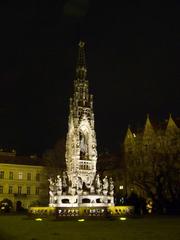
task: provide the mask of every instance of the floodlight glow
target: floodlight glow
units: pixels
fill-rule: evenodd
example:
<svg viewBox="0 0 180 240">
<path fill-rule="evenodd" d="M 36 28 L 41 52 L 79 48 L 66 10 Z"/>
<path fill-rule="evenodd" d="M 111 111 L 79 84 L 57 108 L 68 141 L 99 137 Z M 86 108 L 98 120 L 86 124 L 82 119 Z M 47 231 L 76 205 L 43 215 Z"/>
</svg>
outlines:
<svg viewBox="0 0 180 240">
<path fill-rule="evenodd" d="M 42 218 L 36 218 L 35 221 L 42 221 Z"/>
<path fill-rule="evenodd" d="M 126 217 L 120 217 L 121 222 L 122 221 L 125 221 L 126 219 Z"/>
<path fill-rule="evenodd" d="M 78 222 L 84 222 L 86 220 L 84 219 L 78 219 Z"/>
</svg>

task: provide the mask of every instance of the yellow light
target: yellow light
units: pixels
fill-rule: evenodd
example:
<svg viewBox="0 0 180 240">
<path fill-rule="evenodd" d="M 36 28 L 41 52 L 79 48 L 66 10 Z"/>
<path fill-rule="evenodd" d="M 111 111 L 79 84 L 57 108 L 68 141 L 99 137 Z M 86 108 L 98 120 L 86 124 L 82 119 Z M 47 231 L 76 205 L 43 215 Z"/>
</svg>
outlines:
<svg viewBox="0 0 180 240">
<path fill-rule="evenodd" d="M 36 218 L 35 221 L 42 221 L 42 218 Z"/>
<path fill-rule="evenodd" d="M 86 220 L 84 219 L 78 219 L 78 222 L 84 222 Z"/>
<path fill-rule="evenodd" d="M 125 221 L 127 219 L 124 217 L 120 217 L 121 222 L 122 221 Z"/>
</svg>

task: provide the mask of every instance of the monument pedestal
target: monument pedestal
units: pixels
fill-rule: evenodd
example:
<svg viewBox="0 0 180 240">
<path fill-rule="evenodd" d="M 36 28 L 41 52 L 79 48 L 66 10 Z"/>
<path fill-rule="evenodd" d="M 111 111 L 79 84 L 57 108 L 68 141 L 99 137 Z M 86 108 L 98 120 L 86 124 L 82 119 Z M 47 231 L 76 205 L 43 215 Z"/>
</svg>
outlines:
<svg viewBox="0 0 180 240">
<path fill-rule="evenodd" d="M 114 197 L 109 195 L 95 195 L 97 194 L 91 195 L 92 194 L 84 195 L 64 195 L 64 194 L 60 196 L 56 196 L 56 200 L 57 199 L 55 203 L 50 203 L 49 206 L 52 207 L 101 207 L 114 206 Z"/>
</svg>

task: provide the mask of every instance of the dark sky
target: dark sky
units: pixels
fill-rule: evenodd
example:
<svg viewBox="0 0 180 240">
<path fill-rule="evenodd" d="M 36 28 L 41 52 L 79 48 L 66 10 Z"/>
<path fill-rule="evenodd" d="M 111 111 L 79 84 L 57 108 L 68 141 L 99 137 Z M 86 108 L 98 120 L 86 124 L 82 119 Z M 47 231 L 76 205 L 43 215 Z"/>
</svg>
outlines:
<svg viewBox="0 0 180 240">
<path fill-rule="evenodd" d="M 97 139 L 99 148 L 119 149 L 118 148 L 128 124 L 141 125 L 145 122 L 146 113 L 150 113 L 151 118 L 159 122 L 168 117 L 170 111 L 174 117 L 180 117 L 179 106 L 180 101 L 179 86 L 179 73 L 176 68 L 177 62 L 178 45 L 176 41 L 177 32 L 175 8 L 169 5 L 162 5 L 149 1 L 103 1 L 91 0 L 33 1 L 8 1 L 0 6 L 1 32 L 0 56 L 1 60 L 0 81 L 1 85 L 0 104 L 0 142 L 3 147 L 16 147 L 19 153 L 40 153 L 54 145 L 58 138 L 65 137 L 67 130 L 68 108 L 69 98 L 72 92 L 73 81 L 75 74 L 75 68 L 79 39 L 86 41 L 86 54 L 88 70 L 88 79 L 90 83 L 90 89 L 94 96 L 94 105 Z M 179 6 L 175 7 L 179 10 Z"/>
</svg>

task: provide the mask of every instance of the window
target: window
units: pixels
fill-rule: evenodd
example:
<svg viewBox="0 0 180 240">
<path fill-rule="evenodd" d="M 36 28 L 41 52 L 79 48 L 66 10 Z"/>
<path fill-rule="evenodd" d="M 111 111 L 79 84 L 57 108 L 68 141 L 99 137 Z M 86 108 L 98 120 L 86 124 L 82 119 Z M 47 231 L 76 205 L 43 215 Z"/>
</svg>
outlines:
<svg viewBox="0 0 180 240">
<path fill-rule="evenodd" d="M 21 179 L 23 178 L 23 174 L 24 173 L 20 172 L 18 174 L 18 179 L 22 180 Z"/>
<path fill-rule="evenodd" d="M 22 192 L 22 186 L 18 186 L 18 194 L 21 194 Z"/>
<path fill-rule="evenodd" d="M 0 179 L 4 179 L 4 171 L 0 171 Z"/>
<path fill-rule="evenodd" d="M 36 191 L 35 194 L 38 195 L 39 195 L 39 189 L 40 191 L 39 187 L 36 187 Z"/>
<path fill-rule="evenodd" d="M 84 198 L 83 200 L 82 198 L 82 203 L 90 203 L 90 199 L 88 198 Z"/>
<path fill-rule="evenodd" d="M 13 192 L 13 187 L 11 186 L 9 186 L 9 194 L 12 194 Z"/>
<path fill-rule="evenodd" d="M 9 179 L 12 180 L 13 180 L 13 172 L 9 172 Z"/>
<path fill-rule="evenodd" d="M 30 187 L 27 187 L 27 195 L 30 195 L 30 191 L 31 191 Z"/>
<path fill-rule="evenodd" d="M 27 173 L 27 180 L 30 181 L 31 179 L 31 173 Z"/>
<path fill-rule="evenodd" d="M 36 175 L 36 181 L 40 181 L 40 174 L 38 172 Z"/>
<path fill-rule="evenodd" d="M 147 151 L 148 149 L 148 145 L 146 143 L 144 146 L 144 150 Z"/>
<path fill-rule="evenodd" d="M 3 192 L 3 186 L 0 186 L 0 194 L 4 193 Z"/>
</svg>

